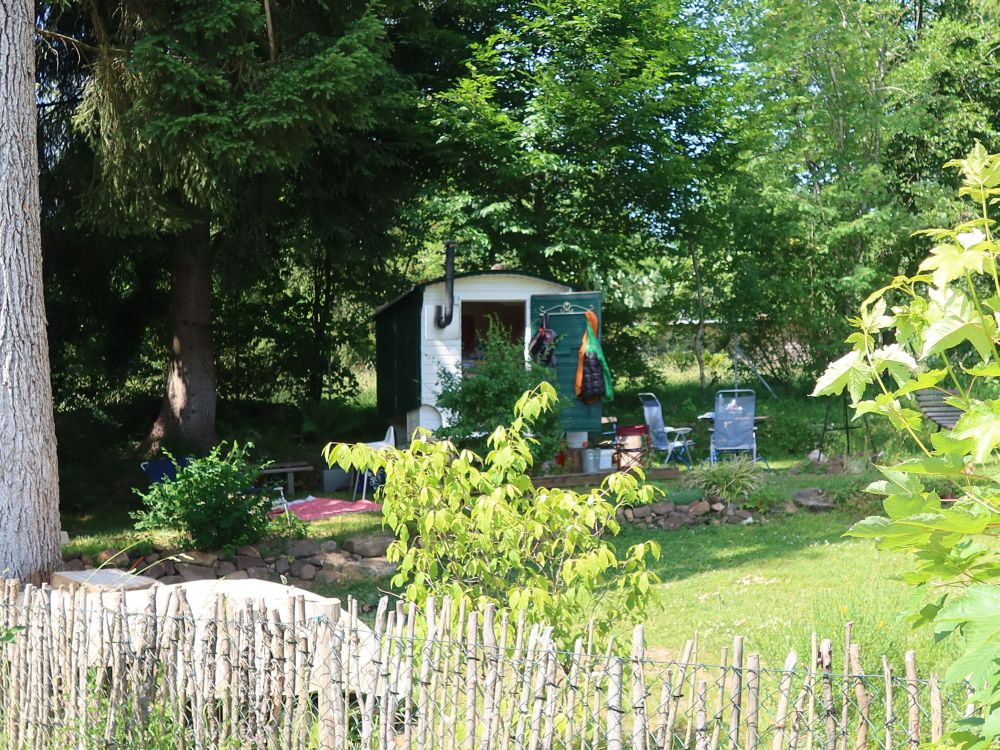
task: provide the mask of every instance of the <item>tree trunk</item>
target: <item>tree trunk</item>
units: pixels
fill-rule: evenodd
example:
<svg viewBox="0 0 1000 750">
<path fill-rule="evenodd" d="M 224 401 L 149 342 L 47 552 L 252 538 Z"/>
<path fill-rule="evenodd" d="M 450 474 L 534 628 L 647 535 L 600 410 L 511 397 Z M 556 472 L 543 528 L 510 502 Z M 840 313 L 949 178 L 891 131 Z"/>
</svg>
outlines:
<svg viewBox="0 0 1000 750">
<path fill-rule="evenodd" d="M 696 245 L 694 241 L 689 241 L 689 247 L 695 279 L 698 310 L 698 318 L 694 340 L 694 352 L 699 370 L 700 390 L 705 391 L 706 387 L 706 376 L 703 351 L 703 339 L 705 319 L 704 293 L 700 263 Z"/>
<path fill-rule="evenodd" d="M 30 0 L 4 0 L 0 5 L 0 209 L 0 575 L 40 582 L 61 562 L 58 475 L 43 291 L 38 180 L 34 55 L 34 3 Z"/>
<path fill-rule="evenodd" d="M 186 232 L 179 234 L 172 252 L 171 300 L 169 318 L 169 329 L 171 338 L 170 357 L 161 411 L 152 428 L 145 447 L 147 455 L 156 453 L 164 442 L 175 440 L 183 447 L 208 448 L 216 442 L 215 422 L 217 399 L 212 332 L 212 270 L 207 223 L 199 222 Z"/>
</svg>

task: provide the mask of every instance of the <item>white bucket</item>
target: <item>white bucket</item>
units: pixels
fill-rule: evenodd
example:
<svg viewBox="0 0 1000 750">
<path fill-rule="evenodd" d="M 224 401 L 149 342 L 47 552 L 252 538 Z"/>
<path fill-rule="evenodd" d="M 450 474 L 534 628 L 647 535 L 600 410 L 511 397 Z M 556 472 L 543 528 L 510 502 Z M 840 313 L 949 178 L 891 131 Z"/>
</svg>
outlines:
<svg viewBox="0 0 1000 750">
<path fill-rule="evenodd" d="M 600 456 L 601 451 L 598 449 L 584 449 L 582 452 L 581 466 L 583 474 L 592 474 L 599 472 Z"/>
<path fill-rule="evenodd" d="M 599 466 L 598 467 L 599 471 L 610 471 L 613 466 L 614 451 L 611 449 L 601 449 L 600 451 Z"/>
</svg>

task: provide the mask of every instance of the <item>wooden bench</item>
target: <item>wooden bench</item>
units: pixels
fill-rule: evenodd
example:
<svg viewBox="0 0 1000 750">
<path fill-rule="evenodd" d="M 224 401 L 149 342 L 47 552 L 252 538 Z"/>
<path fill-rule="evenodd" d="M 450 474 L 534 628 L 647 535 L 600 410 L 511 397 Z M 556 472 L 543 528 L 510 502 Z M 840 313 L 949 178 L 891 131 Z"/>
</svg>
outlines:
<svg viewBox="0 0 1000 750">
<path fill-rule="evenodd" d="M 925 417 L 942 428 L 953 429 L 956 425 L 958 420 L 965 412 L 947 403 L 945 399 L 954 394 L 936 389 L 922 389 L 914 392 L 918 407 Z"/>
</svg>

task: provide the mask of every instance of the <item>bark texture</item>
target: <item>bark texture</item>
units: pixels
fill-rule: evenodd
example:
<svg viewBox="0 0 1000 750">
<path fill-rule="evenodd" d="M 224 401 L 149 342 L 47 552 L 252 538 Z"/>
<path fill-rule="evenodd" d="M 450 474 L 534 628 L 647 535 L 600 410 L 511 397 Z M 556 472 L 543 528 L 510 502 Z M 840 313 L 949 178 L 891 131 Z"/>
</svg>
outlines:
<svg viewBox="0 0 1000 750">
<path fill-rule="evenodd" d="M 212 268 L 207 224 L 199 223 L 178 237 L 172 254 L 171 303 L 169 321 L 171 340 L 170 357 L 161 412 L 153 426 L 146 446 L 148 453 L 156 453 L 164 441 L 176 439 L 186 446 L 204 448 L 213 445 L 217 439 L 215 428 L 217 396 L 212 329 Z"/>
<path fill-rule="evenodd" d="M 37 154 L 34 52 L 34 3 L 30 0 L 3 0 L 0 4 L 0 575 L 34 581 L 44 580 L 61 560 L 57 461 L 42 280 Z"/>
</svg>

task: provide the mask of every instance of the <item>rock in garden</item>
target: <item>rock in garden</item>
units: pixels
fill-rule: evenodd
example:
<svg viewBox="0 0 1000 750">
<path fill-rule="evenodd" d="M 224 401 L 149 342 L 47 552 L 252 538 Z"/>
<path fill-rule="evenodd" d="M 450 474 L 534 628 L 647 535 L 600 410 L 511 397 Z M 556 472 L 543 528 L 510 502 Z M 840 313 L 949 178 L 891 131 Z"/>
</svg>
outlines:
<svg viewBox="0 0 1000 750">
<path fill-rule="evenodd" d="M 835 505 L 832 499 L 822 488 L 807 488 L 797 491 L 794 497 L 795 504 L 806 509 L 816 511 L 835 509 Z"/>
<path fill-rule="evenodd" d="M 217 577 L 213 568 L 189 563 L 181 563 L 176 566 L 179 575 L 183 581 L 207 580 L 216 578 Z"/>
<path fill-rule="evenodd" d="M 624 508 L 624 514 L 625 520 L 631 524 L 634 520 L 634 513 L 633 509 L 629 508 Z"/>
<path fill-rule="evenodd" d="M 237 570 L 247 570 L 251 568 L 263 565 L 263 561 L 258 552 L 257 556 L 238 554 L 235 559 L 235 565 Z"/>
<path fill-rule="evenodd" d="M 347 551 L 365 558 L 376 558 L 384 556 L 389 546 L 394 540 L 394 536 L 383 534 L 374 534 L 354 538 L 347 540 L 344 544 L 344 549 Z"/>
<path fill-rule="evenodd" d="M 808 454 L 808 460 L 812 462 L 819 463 L 825 463 L 829 460 L 825 453 L 823 453 L 817 449 L 815 449 Z"/>
<path fill-rule="evenodd" d="M 264 566 L 259 566 L 257 567 L 252 567 L 245 571 L 248 578 L 267 580 L 269 577 L 273 577 L 273 573 Z"/>
<path fill-rule="evenodd" d="M 234 563 L 227 561 L 220 561 L 215 565 L 215 569 L 217 576 L 224 577 L 229 574 L 236 571 L 236 568 Z"/>
<path fill-rule="evenodd" d="M 319 553 L 319 546 L 314 540 L 308 539 L 300 539 L 292 542 L 287 549 L 287 555 L 296 558 L 300 558 L 311 557 Z"/>
<path fill-rule="evenodd" d="M 292 575 L 306 581 L 310 581 L 314 579 L 317 571 L 316 567 L 308 563 L 298 561 L 292 565 L 291 571 Z"/>
<path fill-rule="evenodd" d="M 221 577 L 225 580 L 243 580 L 249 578 L 245 570 L 236 570 Z"/>
<path fill-rule="evenodd" d="M 728 504 L 721 502 L 717 502 L 710 505 L 711 510 L 717 512 L 721 512 L 725 510 Z"/>
<path fill-rule="evenodd" d="M 129 562 L 127 554 L 119 550 L 112 548 L 108 548 L 97 554 L 96 561 L 99 566 L 108 567 L 128 567 Z"/>
<path fill-rule="evenodd" d="M 251 545 L 247 545 L 239 548 L 236 551 L 236 555 L 251 558 L 262 559 L 261 554 L 257 548 Z"/>
<path fill-rule="evenodd" d="M 388 562 L 384 557 L 373 557 L 356 561 L 352 561 L 346 564 L 341 571 L 341 575 L 345 578 L 355 580 L 369 578 L 380 578 L 388 576 L 395 572 L 398 566 L 397 564 Z"/>
<path fill-rule="evenodd" d="M 172 585 L 182 583 L 185 581 L 181 576 L 174 575 L 172 576 L 166 576 L 158 580 L 161 585 Z"/>
<path fill-rule="evenodd" d="M 664 516 L 673 512 L 675 508 L 674 502 L 659 502 L 649 506 L 653 514 L 657 516 Z"/>
<path fill-rule="evenodd" d="M 694 517 L 700 517 L 710 512 L 711 506 L 708 502 L 704 500 L 693 502 L 688 508 L 688 514 Z"/>
<path fill-rule="evenodd" d="M 670 514 L 669 516 L 665 516 L 659 519 L 658 524 L 660 528 L 667 530 L 676 530 L 681 528 L 684 522 L 675 514 Z"/>
<path fill-rule="evenodd" d="M 290 570 L 291 566 L 287 558 L 279 558 L 274 565 L 274 571 L 279 574 L 285 574 Z"/>
<path fill-rule="evenodd" d="M 640 506 L 632 509 L 633 515 L 635 519 L 646 519 L 650 518 L 653 514 L 652 506 Z"/>
<path fill-rule="evenodd" d="M 339 582 L 341 578 L 339 572 L 331 569 L 321 569 L 316 572 L 313 582 L 317 584 L 333 584 Z"/>
<path fill-rule="evenodd" d="M 63 571 L 79 571 L 84 569 L 84 564 L 82 560 L 78 558 L 72 559 L 66 562 L 63 566 Z"/>
<path fill-rule="evenodd" d="M 339 547 L 338 543 L 333 539 L 323 541 L 320 545 L 320 551 L 323 553 L 327 553 L 337 551 Z"/>
<path fill-rule="evenodd" d="M 733 515 L 734 515 L 741 519 L 752 517 L 751 511 L 742 508 L 734 509 Z"/>
<path fill-rule="evenodd" d="M 323 567 L 325 568 L 337 570 L 341 569 L 346 563 L 350 562 L 352 558 L 348 555 L 341 552 L 334 551 L 326 553 L 323 557 Z"/>
<path fill-rule="evenodd" d="M 184 553 L 181 559 L 196 566 L 209 567 L 213 566 L 218 560 L 218 555 L 214 553 L 199 551 L 189 551 Z"/>
</svg>

